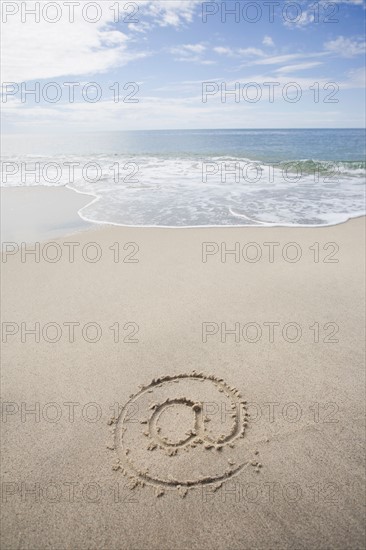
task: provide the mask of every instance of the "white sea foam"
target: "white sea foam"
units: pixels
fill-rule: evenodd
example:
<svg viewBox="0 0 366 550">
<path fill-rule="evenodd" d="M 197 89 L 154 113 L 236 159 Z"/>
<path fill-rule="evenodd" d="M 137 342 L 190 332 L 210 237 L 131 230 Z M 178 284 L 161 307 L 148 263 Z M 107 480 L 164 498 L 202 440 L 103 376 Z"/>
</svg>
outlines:
<svg viewBox="0 0 366 550">
<path fill-rule="evenodd" d="M 232 156 L 217 156 L 203 159 L 198 156 L 120 155 L 103 155 L 93 156 L 68 156 L 14 155 L 3 158 L 2 185 L 6 187 L 39 185 L 52 186 L 66 186 L 78 192 L 93 195 L 94 199 L 78 213 L 82 218 L 90 222 L 135 226 L 187 227 L 196 226 L 272 225 L 318 226 L 341 223 L 350 218 L 364 214 L 365 206 L 364 182 L 365 178 L 365 167 L 363 162 L 319 162 L 308 159 L 270 164 Z M 5 170 L 9 170 L 10 165 L 5 163 L 12 163 L 19 169 L 5 178 Z M 70 173 L 70 163 L 74 163 L 74 170 Z M 100 169 L 93 169 L 93 163 L 97 163 Z"/>
</svg>

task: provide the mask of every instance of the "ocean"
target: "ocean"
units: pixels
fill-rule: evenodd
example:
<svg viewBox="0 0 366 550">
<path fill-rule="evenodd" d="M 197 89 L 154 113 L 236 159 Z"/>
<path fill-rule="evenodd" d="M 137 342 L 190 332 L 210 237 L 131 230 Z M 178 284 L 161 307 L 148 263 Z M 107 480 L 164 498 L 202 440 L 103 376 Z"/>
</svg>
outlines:
<svg viewBox="0 0 366 550">
<path fill-rule="evenodd" d="M 317 226 L 341 223 L 350 218 L 365 214 L 365 131 L 361 129 L 193 130 L 82 133 L 62 135 L 3 135 L 1 182 L 2 187 L 35 186 L 66 186 L 77 192 L 91 195 L 90 203 L 78 212 L 81 217 L 89 222 L 134 226 L 152 226 L 173 227 L 265 225 Z"/>
</svg>

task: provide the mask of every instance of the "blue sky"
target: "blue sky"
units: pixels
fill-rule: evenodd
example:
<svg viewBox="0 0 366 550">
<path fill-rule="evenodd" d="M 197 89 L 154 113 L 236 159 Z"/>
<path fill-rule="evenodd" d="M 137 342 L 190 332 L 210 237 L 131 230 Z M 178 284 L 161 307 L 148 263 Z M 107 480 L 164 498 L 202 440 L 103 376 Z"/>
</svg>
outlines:
<svg viewBox="0 0 366 550">
<path fill-rule="evenodd" d="M 2 105 L 5 132 L 45 132 L 199 128 L 364 127 L 365 71 L 365 0 L 339 0 L 331 2 L 248 1 L 208 2 L 181 0 L 101 1 L 98 12 L 92 7 L 83 15 L 87 0 L 77 2 L 71 23 L 69 8 L 60 0 L 57 14 L 52 7 L 35 22 L 35 16 L 22 10 L 34 8 L 35 2 L 2 2 L 2 82 L 11 83 L 3 90 Z M 80 91 L 90 82 L 95 82 L 102 97 L 96 102 L 85 101 Z M 21 90 L 37 87 L 41 90 L 39 102 L 29 95 L 22 103 Z M 210 82 L 209 89 L 215 91 L 202 102 L 202 82 Z M 42 98 L 45 89 L 52 99 L 56 89 L 62 93 L 60 99 L 53 103 Z M 121 85 L 119 101 L 115 102 L 110 87 L 117 82 Z M 237 90 L 238 96 L 228 95 L 224 104 L 221 89 Z M 135 103 L 123 103 L 123 98 L 135 89 Z M 111 6 L 119 5 L 121 17 L 117 23 Z M 69 101 L 70 83 L 76 88 L 74 102 Z M 136 11 L 133 24 L 123 20 L 132 11 Z M 232 10 L 238 6 L 237 17 L 228 14 L 224 22 L 224 12 Z M 135 88 L 122 89 L 127 82 L 136 82 Z M 269 83 L 273 83 L 273 101 L 269 100 Z M 300 91 L 302 97 L 294 103 L 294 94 Z M 96 88 L 88 87 L 92 98 Z M 90 22 L 95 13 L 99 21 Z M 318 89 L 319 101 L 314 102 Z M 252 102 L 256 92 L 258 101 Z M 296 83 L 296 89 L 288 83 Z"/>
</svg>

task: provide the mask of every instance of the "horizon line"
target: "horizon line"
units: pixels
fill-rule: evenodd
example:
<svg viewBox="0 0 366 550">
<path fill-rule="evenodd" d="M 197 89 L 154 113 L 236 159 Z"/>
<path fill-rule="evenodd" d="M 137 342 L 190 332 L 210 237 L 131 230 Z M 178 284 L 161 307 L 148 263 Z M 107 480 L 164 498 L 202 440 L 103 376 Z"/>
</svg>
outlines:
<svg viewBox="0 0 366 550">
<path fill-rule="evenodd" d="M 103 133 L 108 132 L 112 133 L 135 132 L 169 132 L 184 131 L 188 132 L 209 131 L 250 131 L 254 130 L 259 131 L 288 130 L 303 130 L 307 131 L 322 130 L 362 130 L 366 131 L 366 127 L 286 127 L 259 128 L 257 127 L 239 128 L 183 128 L 169 128 L 147 129 L 112 130 L 94 130 L 96 129 L 74 131 L 73 133 L 79 134 L 90 133 Z M 42 135 L 51 133 L 57 135 L 69 134 L 70 130 L 63 132 L 2 132 L 1 136 L 25 134 L 34 135 Z"/>
</svg>

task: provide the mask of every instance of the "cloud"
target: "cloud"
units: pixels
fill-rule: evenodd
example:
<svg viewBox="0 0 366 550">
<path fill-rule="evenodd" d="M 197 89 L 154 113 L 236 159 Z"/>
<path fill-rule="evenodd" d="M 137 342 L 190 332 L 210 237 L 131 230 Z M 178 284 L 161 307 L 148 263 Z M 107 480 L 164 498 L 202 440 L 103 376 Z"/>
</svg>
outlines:
<svg viewBox="0 0 366 550">
<path fill-rule="evenodd" d="M 263 51 L 257 48 L 251 47 L 247 48 L 238 50 L 238 54 L 241 56 L 247 57 L 248 56 L 264 56 L 265 54 Z"/>
<path fill-rule="evenodd" d="M 365 6 L 365 0 L 333 0 L 333 2 L 331 3 L 344 4 L 359 6 Z M 321 0 L 323 1 L 319 3 L 326 5 L 328 2 L 328 0 Z"/>
<path fill-rule="evenodd" d="M 206 46 L 200 43 L 196 44 L 188 44 L 175 47 L 171 49 L 171 53 L 175 54 L 184 55 L 182 56 L 193 54 L 191 53 L 201 54 L 205 52 L 206 50 Z"/>
<path fill-rule="evenodd" d="M 109 100 L 95 104 L 85 103 L 59 104 L 51 108 L 35 105 L 27 108 L 19 102 L 5 105 L 7 113 L 11 119 L 13 130 L 28 132 L 57 130 L 61 132 L 76 130 L 80 131 L 121 130 L 121 123 L 124 130 L 132 130 L 188 128 L 239 128 L 245 125 L 255 128 L 319 127 L 361 126 L 362 122 L 362 113 L 353 113 L 351 104 L 341 109 L 333 105 L 326 108 L 323 103 L 314 104 L 309 87 L 315 82 L 310 78 L 296 78 L 304 93 L 302 102 L 296 108 L 296 117 L 293 111 L 289 113 L 282 96 L 282 87 L 289 82 L 285 76 L 273 78 L 268 75 L 252 74 L 248 81 L 262 83 L 264 99 L 256 104 L 249 104 L 243 101 L 239 105 L 232 100 L 223 105 L 219 93 L 206 104 L 202 104 L 201 93 L 187 97 L 173 97 L 147 96 L 138 104 L 115 103 Z M 281 85 L 275 88 L 276 110 L 268 102 L 268 90 L 264 88 L 263 82 L 277 82 Z M 360 74 L 349 75 L 349 80 L 340 84 L 340 88 L 360 87 Z M 326 78 L 318 78 L 321 88 L 330 80 Z M 234 88 L 235 82 L 227 82 L 228 89 Z"/>
<path fill-rule="evenodd" d="M 272 36 L 264 36 L 261 45 L 262 33 L 253 44 L 261 47 L 239 47 L 228 26 L 227 46 L 218 33 L 214 35 L 218 39 L 212 45 L 206 42 L 195 26 L 172 43 L 177 33 L 193 21 L 201 2 L 188 0 L 138 0 L 139 22 L 134 24 L 114 23 L 111 7 L 115 1 L 103 0 L 103 13 L 99 23 L 91 24 L 77 17 L 74 23 L 41 24 L 16 22 L 15 17 L 3 26 L 3 80 L 20 82 L 25 80 L 48 79 L 66 76 L 87 80 L 86 75 L 97 75 L 150 55 L 149 49 L 140 44 L 149 44 L 147 32 L 153 28 L 170 42 L 158 51 L 171 52 L 178 61 L 212 66 L 217 61 L 217 73 L 224 72 L 226 77 L 208 80 L 224 82 L 229 72 L 233 73 L 239 70 L 242 82 L 279 82 L 282 86 L 295 79 L 304 90 L 304 97 L 312 97 L 309 88 L 314 82 L 313 74 L 300 72 L 323 65 L 324 60 L 333 60 L 335 65 L 337 56 L 353 57 L 364 52 L 365 44 L 360 38 L 337 36 L 324 44 L 325 51 L 304 53 L 307 47 L 311 47 L 311 41 L 301 45 L 301 53 L 284 54 L 276 38 L 276 50 Z M 166 67 L 159 65 L 165 71 L 164 78 L 156 78 L 153 69 L 151 75 L 146 74 L 143 80 L 166 84 L 165 88 L 144 90 L 150 97 L 144 96 L 138 105 L 116 104 L 103 96 L 103 100 L 95 104 L 86 104 L 78 101 L 74 104 L 36 105 L 24 105 L 12 98 L 4 105 L 9 123 L 26 129 L 28 122 L 32 121 L 32 129 L 37 129 L 38 123 L 51 128 L 56 121 L 73 128 L 98 129 L 118 128 L 122 124 L 131 129 L 154 127 L 208 127 L 212 126 L 235 127 L 253 120 L 255 127 L 259 112 L 266 111 L 266 103 L 260 102 L 257 107 L 245 104 L 222 105 L 218 95 L 216 101 L 204 106 L 199 98 L 201 81 L 186 81 L 169 86 L 170 79 L 179 78 L 183 68 L 170 59 Z M 350 70 L 349 63 L 342 63 L 342 73 L 333 74 L 331 79 L 345 74 L 339 88 L 352 89 L 364 87 L 364 73 L 362 69 Z M 296 113 L 296 125 L 309 124 L 305 109 Z M 193 74 L 184 74 L 185 78 L 202 76 L 208 81 L 207 74 L 215 71 L 197 71 L 193 67 Z M 337 4 L 364 5 L 362 0 L 341 1 Z M 315 78 L 323 86 L 330 80 L 324 76 Z M 254 66 L 259 74 L 249 75 L 247 69 Z M 262 118 L 264 123 L 276 124 L 275 119 Z M 275 92 L 281 103 L 282 91 L 276 88 Z M 160 97 L 159 91 L 175 97 Z M 351 101 L 345 106 L 351 112 L 353 107 Z M 169 27 L 169 33 L 159 27 Z M 233 84 L 227 82 L 228 89 Z"/>
<path fill-rule="evenodd" d="M 202 57 L 198 56 L 191 56 L 189 57 L 177 57 L 176 56 L 175 61 L 191 63 L 199 64 L 204 65 L 214 65 L 216 61 L 204 59 Z"/>
<path fill-rule="evenodd" d="M 96 3 L 99 7 L 99 21 L 92 23 L 83 16 L 83 5 L 79 3 L 74 10 L 74 20 L 70 23 L 70 12 L 64 2 L 60 3 L 60 19 L 52 24 L 44 18 L 41 11 L 40 21 L 36 23 L 35 16 L 27 16 L 24 23 L 21 19 L 21 10 L 14 15 L 9 15 L 6 23 L 2 23 L 2 38 L 1 59 L 3 70 L 1 79 L 5 82 L 20 82 L 32 80 L 103 73 L 113 68 L 118 67 L 145 56 L 150 55 L 148 51 L 139 50 L 133 38 L 139 30 L 143 32 L 152 26 L 172 26 L 176 28 L 192 21 L 196 9 L 199 4 L 198 0 L 137 0 L 138 10 L 132 17 L 131 12 L 131 2 L 125 1 L 115 2 L 108 0 Z M 118 26 L 115 22 L 115 9 L 110 9 L 118 4 L 120 16 Z M 138 22 L 129 24 L 126 19 L 136 18 Z M 20 2 L 21 8 L 28 7 L 26 2 Z M 91 9 L 89 18 L 95 17 Z M 51 18 L 51 9 L 46 15 Z"/>
<path fill-rule="evenodd" d="M 321 57 L 328 55 L 328 52 L 319 52 L 317 53 L 309 53 L 305 54 L 299 53 L 265 57 L 265 58 L 253 61 L 252 65 L 273 65 L 291 62 L 291 61 L 295 61 L 301 59 L 305 59 Z"/>
<path fill-rule="evenodd" d="M 295 27 L 296 28 L 302 28 L 307 26 L 315 21 L 314 9 L 312 10 L 308 10 L 301 8 L 298 3 L 296 9 L 286 11 L 286 16 L 284 20 L 284 25 L 291 28 Z"/>
<path fill-rule="evenodd" d="M 265 35 L 262 42 L 263 45 L 271 47 L 275 47 L 273 46 L 275 45 L 273 40 L 271 36 Z"/>
<path fill-rule="evenodd" d="M 152 18 L 152 23 L 163 27 L 168 26 L 178 27 L 178 26 L 192 22 L 197 7 L 203 3 L 199 0 L 136 0 L 139 7 L 142 12 Z"/>
<path fill-rule="evenodd" d="M 287 73 L 293 73 L 297 71 L 301 71 L 310 69 L 319 66 L 323 64 L 322 62 L 308 62 L 306 63 L 302 63 L 291 65 L 284 66 L 277 69 L 274 71 L 282 74 Z"/>
<path fill-rule="evenodd" d="M 174 60 L 184 62 L 196 63 L 204 65 L 211 65 L 216 63 L 211 60 L 204 59 L 203 56 L 207 49 L 205 45 L 201 43 L 195 44 L 188 44 L 176 46 L 170 49 L 170 53 L 176 56 Z"/>
<path fill-rule="evenodd" d="M 316 24 L 320 21 L 315 17 L 315 7 L 308 10 L 306 8 L 309 0 L 298 0 L 297 4 L 301 9 L 301 13 L 297 8 L 292 11 L 288 11 L 286 20 L 284 20 L 284 25 L 288 27 L 303 28 L 315 22 Z M 365 0 L 334 0 L 330 2 L 327 0 L 321 0 L 317 1 L 318 9 L 326 10 L 327 15 L 323 17 L 329 18 L 330 23 L 332 18 L 333 22 L 339 22 L 337 15 L 339 12 L 338 8 L 332 14 L 327 10 L 333 4 L 353 6 L 362 6 L 366 8 Z M 285 0 L 290 3 L 291 3 L 291 0 Z"/>
<path fill-rule="evenodd" d="M 220 55 L 225 55 L 232 56 L 234 52 L 233 51 L 231 48 L 227 47 L 214 47 L 213 50 L 214 52 L 219 54 Z"/>
<path fill-rule="evenodd" d="M 334 40 L 326 42 L 324 45 L 325 49 L 342 57 L 350 58 L 359 55 L 365 54 L 366 50 L 366 42 L 358 40 L 353 40 L 349 38 L 345 38 L 344 36 L 340 36 Z"/>
<path fill-rule="evenodd" d="M 220 55 L 225 55 L 231 57 L 248 57 L 265 56 L 265 53 L 260 49 L 253 47 L 233 49 L 228 47 L 214 47 L 213 50 L 216 53 Z"/>
<path fill-rule="evenodd" d="M 12 98 L 3 105 L 4 125 L 12 131 L 23 132 L 48 131 L 56 129 L 60 131 L 81 131 L 120 130 L 122 125 L 127 130 L 166 128 L 215 128 L 239 127 L 246 125 L 267 127 L 350 126 L 362 125 L 363 115 L 359 108 L 355 114 L 352 102 L 347 103 L 346 108 L 338 111 L 332 111 L 335 107 L 326 107 L 321 103 L 314 108 L 312 89 L 314 78 L 311 73 L 301 75 L 303 71 L 321 65 L 321 55 L 330 56 L 329 52 L 322 53 L 277 55 L 264 58 L 255 58 L 250 63 L 260 69 L 260 73 L 248 74 L 229 82 L 224 78 L 211 78 L 205 80 L 225 82 L 228 90 L 235 88 L 236 83 L 258 82 L 263 92 L 263 99 L 256 104 L 228 102 L 223 106 L 219 92 L 206 104 L 202 103 L 202 80 L 176 82 L 169 86 L 169 78 L 165 83 L 165 88 L 155 90 L 143 95 L 138 104 L 115 103 L 110 98 L 91 104 L 84 101 L 78 101 L 72 104 L 58 103 L 54 105 L 22 104 L 19 98 Z M 290 114 L 284 103 L 282 90 L 290 81 L 296 81 L 303 91 L 303 97 L 297 109 Z M 363 69 L 349 70 L 341 81 L 337 81 L 340 89 L 349 90 L 363 89 L 365 85 Z M 197 59 L 199 63 L 213 63 L 199 57 L 209 52 L 209 46 L 204 43 L 187 43 L 179 47 L 188 53 L 182 61 Z M 268 104 L 268 83 L 279 83 L 274 89 L 276 107 Z M 332 79 L 326 73 L 315 77 L 322 91 Z M 237 56 L 239 50 L 227 48 L 223 54 L 234 52 Z M 246 54 L 251 48 L 245 48 Z M 265 68 L 262 74 L 262 67 L 268 64 Z M 275 71 L 272 75 L 268 69 Z M 163 98 L 159 92 L 164 92 Z"/>
<path fill-rule="evenodd" d="M 132 57 L 124 57 L 126 52 L 128 39 L 125 33 L 111 29 L 106 18 L 102 17 L 100 21 L 93 25 L 85 21 L 81 17 L 77 17 L 73 24 L 64 19 L 53 25 L 43 20 L 38 23 L 31 19 L 25 23 L 15 19 L 11 19 L 2 25 L 2 51 L 3 81 L 12 81 L 19 82 L 28 80 L 52 78 L 67 75 L 83 75 L 102 72 L 117 65 L 122 65 Z"/>
</svg>

